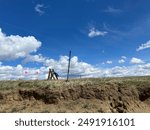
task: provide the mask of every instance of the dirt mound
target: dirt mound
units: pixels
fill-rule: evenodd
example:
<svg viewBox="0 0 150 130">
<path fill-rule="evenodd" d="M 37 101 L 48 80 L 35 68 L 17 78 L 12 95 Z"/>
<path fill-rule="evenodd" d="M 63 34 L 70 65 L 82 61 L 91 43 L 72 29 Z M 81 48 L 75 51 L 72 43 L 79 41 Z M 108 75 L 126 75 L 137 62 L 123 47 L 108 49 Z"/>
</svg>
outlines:
<svg viewBox="0 0 150 130">
<path fill-rule="evenodd" d="M 82 84 L 77 84 L 77 86 L 71 86 L 69 85 L 65 87 L 51 88 L 47 86 L 45 87 L 19 88 L 12 90 L 6 90 L 0 91 L 0 103 L 3 105 L 0 105 L 0 111 L 3 112 L 122 112 L 150 112 L 150 86 L 140 87 L 133 84 L 129 86 L 126 84 L 118 82 L 104 82 L 106 83 L 96 84 L 91 84 L 93 83 L 86 85 Z"/>
</svg>

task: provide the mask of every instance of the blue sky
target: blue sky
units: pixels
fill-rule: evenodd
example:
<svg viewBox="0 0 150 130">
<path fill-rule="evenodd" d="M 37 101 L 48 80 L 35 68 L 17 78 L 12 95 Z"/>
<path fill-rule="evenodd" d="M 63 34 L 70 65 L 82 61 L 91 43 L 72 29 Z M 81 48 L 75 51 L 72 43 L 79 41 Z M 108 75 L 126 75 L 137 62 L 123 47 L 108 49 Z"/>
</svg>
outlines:
<svg viewBox="0 0 150 130">
<path fill-rule="evenodd" d="M 131 74 L 127 72 L 127 75 L 134 75 L 137 68 L 142 66 L 144 69 L 146 65 L 149 70 L 141 70 L 137 75 L 143 75 L 145 71 L 149 73 L 150 51 L 150 12 L 149 10 L 150 0 L 136 0 L 136 2 L 132 0 L 12 0 L 0 0 L 0 26 L 1 30 L 0 43 L 0 63 L 1 77 L 6 76 L 5 72 L 1 72 L 8 66 L 12 68 L 12 73 L 18 66 L 23 69 L 20 71 L 28 70 L 41 71 L 42 66 L 45 71 L 40 73 L 46 74 L 46 70 L 50 67 L 54 68 L 63 74 L 65 72 L 65 68 L 67 64 L 68 57 L 67 56 L 70 49 L 73 55 L 72 66 L 73 72 L 78 72 L 78 74 L 99 73 L 104 72 L 104 75 L 115 76 L 111 73 L 114 68 L 119 67 L 124 70 L 125 67 L 128 72 L 133 67 L 135 71 Z M 119 72 L 119 76 L 125 76 L 120 74 L 124 72 L 124 71 Z M 25 77 L 20 72 L 18 76 Z M 104 76 L 98 74 L 96 76 Z"/>
</svg>

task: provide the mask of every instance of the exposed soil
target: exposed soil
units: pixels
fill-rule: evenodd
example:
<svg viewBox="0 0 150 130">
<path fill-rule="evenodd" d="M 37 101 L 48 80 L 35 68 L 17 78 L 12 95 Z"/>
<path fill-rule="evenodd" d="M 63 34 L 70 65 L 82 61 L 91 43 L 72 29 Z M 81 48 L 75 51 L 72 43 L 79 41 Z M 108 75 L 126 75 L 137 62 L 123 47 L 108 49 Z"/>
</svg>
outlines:
<svg viewBox="0 0 150 130">
<path fill-rule="evenodd" d="M 0 112 L 105 112 L 103 113 L 110 112 L 124 113 L 129 112 L 150 112 L 150 85 L 141 85 L 133 83 L 131 84 L 126 84 L 122 81 L 121 83 L 117 81 L 113 82 L 107 81 L 103 83 L 78 84 L 74 86 L 69 85 L 61 87 L 54 87 L 52 88 L 47 86 L 45 87 L 36 87 L 36 84 L 33 85 L 35 86 L 30 88 L 22 86 L 22 82 L 21 81 L 18 83 L 21 87 L 12 88 L 7 90 L 7 89 L 0 90 Z M 24 84 L 28 82 L 23 81 Z M 60 82 L 65 82 L 64 80 Z"/>
</svg>

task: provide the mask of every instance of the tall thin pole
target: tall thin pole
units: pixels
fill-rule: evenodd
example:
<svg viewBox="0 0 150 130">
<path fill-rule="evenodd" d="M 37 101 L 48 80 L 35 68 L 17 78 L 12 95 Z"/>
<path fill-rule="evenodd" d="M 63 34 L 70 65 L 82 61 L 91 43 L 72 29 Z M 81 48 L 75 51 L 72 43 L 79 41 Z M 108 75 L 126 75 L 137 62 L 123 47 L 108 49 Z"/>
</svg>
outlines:
<svg viewBox="0 0 150 130">
<path fill-rule="evenodd" d="M 69 77 L 70 67 L 71 55 L 71 51 L 69 51 L 69 59 L 68 66 L 67 79 L 66 81 L 68 82 L 69 81 Z"/>
</svg>

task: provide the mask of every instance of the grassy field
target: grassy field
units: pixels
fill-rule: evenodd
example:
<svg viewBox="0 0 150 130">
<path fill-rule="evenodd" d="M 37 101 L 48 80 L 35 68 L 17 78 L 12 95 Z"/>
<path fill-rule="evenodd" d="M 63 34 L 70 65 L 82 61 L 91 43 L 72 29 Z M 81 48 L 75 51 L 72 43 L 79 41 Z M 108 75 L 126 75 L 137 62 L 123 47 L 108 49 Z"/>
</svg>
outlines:
<svg viewBox="0 0 150 130">
<path fill-rule="evenodd" d="M 22 80 L 14 81 L 0 81 L 0 112 L 47 112 L 99 112 L 103 113 L 110 112 L 150 112 L 150 77 L 135 77 L 113 78 L 100 78 L 78 79 L 73 79 L 66 83 L 65 80 L 51 81 L 42 80 L 26 81 Z"/>
</svg>

